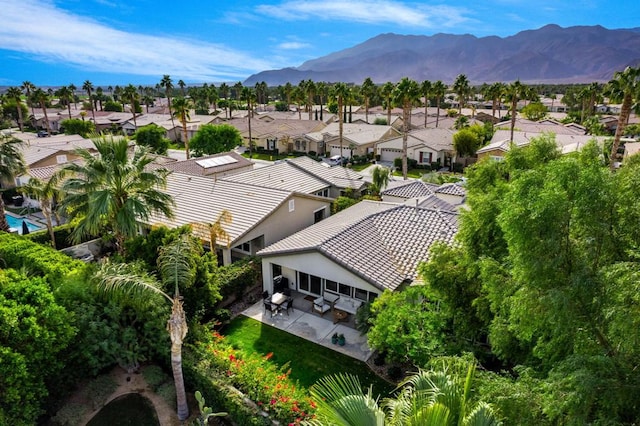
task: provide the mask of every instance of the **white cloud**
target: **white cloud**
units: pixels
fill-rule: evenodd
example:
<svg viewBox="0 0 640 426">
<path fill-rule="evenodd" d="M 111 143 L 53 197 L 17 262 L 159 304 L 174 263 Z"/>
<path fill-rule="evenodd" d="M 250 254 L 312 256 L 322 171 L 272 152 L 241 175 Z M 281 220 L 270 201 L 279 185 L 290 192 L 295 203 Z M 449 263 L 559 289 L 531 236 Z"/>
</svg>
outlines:
<svg viewBox="0 0 640 426">
<path fill-rule="evenodd" d="M 80 68 L 101 72 L 159 76 L 168 74 L 175 78 L 196 81 L 217 81 L 242 78 L 249 74 L 273 67 L 265 61 L 220 45 L 201 41 L 133 33 L 118 30 L 86 17 L 75 15 L 57 8 L 49 2 L 38 0 L 10 0 L 2 4 L 2 23 L 0 27 L 0 49 L 23 52 L 45 62 L 65 62 Z"/>
<path fill-rule="evenodd" d="M 434 28 L 440 26 L 454 26 L 469 20 L 463 15 L 467 12 L 464 8 L 442 5 L 429 6 L 423 3 L 410 4 L 389 0 L 357 0 L 348 2 L 336 0 L 287 0 L 278 5 L 258 5 L 257 10 L 262 13 L 276 18 L 290 21 L 315 19 L 341 21 L 358 22 L 368 24 L 392 24 L 420 28 Z"/>
<path fill-rule="evenodd" d="M 309 48 L 311 47 L 311 45 L 307 43 L 291 41 L 292 42 L 284 42 L 277 45 L 277 48 L 287 50 L 295 50 Z"/>
</svg>

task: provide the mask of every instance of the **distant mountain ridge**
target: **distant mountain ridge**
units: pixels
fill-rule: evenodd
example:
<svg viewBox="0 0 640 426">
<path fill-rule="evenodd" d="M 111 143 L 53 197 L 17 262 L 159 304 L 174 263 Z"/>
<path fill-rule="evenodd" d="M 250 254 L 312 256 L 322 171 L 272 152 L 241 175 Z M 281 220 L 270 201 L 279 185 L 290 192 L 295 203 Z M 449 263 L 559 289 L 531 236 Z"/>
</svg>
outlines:
<svg viewBox="0 0 640 426">
<path fill-rule="evenodd" d="M 299 67 L 264 71 L 249 77 L 243 84 L 250 86 L 262 81 L 270 85 L 297 84 L 302 80 L 362 83 L 368 76 L 376 83 L 395 82 L 404 77 L 409 77 L 417 81 L 430 80 L 441 80 L 446 83 L 452 83 L 458 74 L 464 73 L 473 85 L 501 81 L 506 82 L 518 79 L 526 83 L 583 83 L 596 81 L 603 82 L 610 80 L 615 71 L 640 64 L 640 28 L 624 29 L 607 29 L 601 26 L 578 26 L 563 28 L 553 23 L 536 30 L 527 30 L 508 37 L 489 36 L 479 38 L 470 34 L 456 35 L 439 33 L 431 36 L 381 34 L 353 47 L 305 62 Z"/>
</svg>

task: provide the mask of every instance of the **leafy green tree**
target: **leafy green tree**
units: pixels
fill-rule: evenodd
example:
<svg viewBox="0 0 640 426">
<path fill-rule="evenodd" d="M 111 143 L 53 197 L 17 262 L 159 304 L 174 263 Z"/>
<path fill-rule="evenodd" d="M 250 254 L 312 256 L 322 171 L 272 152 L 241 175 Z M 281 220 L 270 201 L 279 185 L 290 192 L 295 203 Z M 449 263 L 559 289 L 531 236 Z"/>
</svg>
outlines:
<svg viewBox="0 0 640 426">
<path fill-rule="evenodd" d="M 541 120 L 548 114 L 548 109 L 542 103 L 538 102 L 532 102 L 522 108 L 521 112 L 527 120 L 537 121 Z"/>
<path fill-rule="evenodd" d="M 372 303 L 370 321 L 372 325 L 368 334 L 368 341 L 370 346 L 381 352 L 386 352 L 391 359 L 404 362 L 410 362 L 415 366 L 424 366 L 432 356 L 443 354 L 446 347 L 446 338 L 447 320 L 440 307 L 441 302 L 435 299 L 426 286 L 412 286 L 402 291 L 396 292 L 385 292 Z"/>
<path fill-rule="evenodd" d="M 144 301 L 151 295 L 158 295 L 169 301 L 172 307 L 170 317 L 167 323 L 167 327 L 171 340 L 171 362 L 177 398 L 177 408 L 179 420 L 183 421 L 188 418 L 189 412 L 182 370 L 182 345 L 188 331 L 188 327 L 179 288 L 184 285 L 193 281 L 194 273 L 192 253 L 202 248 L 197 240 L 188 235 L 184 235 L 171 244 L 163 247 L 160 251 L 158 258 L 158 265 L 162 281 L 167 285 L 174 287 L 173 297 L 161 290 L 156 280 L 148 276 L 134 273 L 124 264 L 115 264 L 105 263 L 95 275 L 95 279 L 99 288 L 115 297 L 126 298 L 140 298 Z"/>
<path fill-rule="evenodd" d="M 95 132 L 96 128 L 93 122 L 80 119 L 66 119 L 61 122 L 61 126 L 64 130 L 64 133 L 68 135 L 77 134 L 83 137 L 86 137 L 91 134 Z"/>
<path fill-rule="evenodd" d="M 104 108 L 105 111 L 118 112 L 123 112 L 123 110 L 122 105 L 118 102 L 111 100 L 110 100 L 105 103 Z"/>
<path fill-rule="evenodd" d="M 137 144 L 143 146 L 147 147 L 153 152 L 162 155 L 166 155 L 170 142 L 165 136 L 167 131 L 163 128 L 154 124 L 141 127 L 137 130 L 133 137 Z"/>
<path fill-rule="evenodd" d="M 202 125 L 190 141 L 190 146 L 193 152 L 196 157 L 230 151 L 237 146 L 242 145 L 242 137 L 237 128 L 227 124 L 212 125 Z"/>
<path fill-rule="evenodd" d="M 371 193 L 376 196 L 380 196 L 380 194 L 388 185 L 390 178 L 390 169 L 386 167 L 375 166 L 372 172 L 372 183 L 370 187 Z"/>
<path fill-rule="evenodd" d="M 12 182 L 16 177 L 25 172 L 26 168 L 21 152 L 22 141 L 10 135 L 0 134 L 0 181 L 5 181 Z M 5 206 L 2 197 L 0 197 L 0 232 L 8 232 L 9 228 L 5 215 Z"/>
<path fill-rule="evenodd" d="M 99 235 L 106 230 L 113 231 L 118 251 L 122 252 L 124 240 L 138 233 L 138 221 L 148 220 L 152 212 L 159 212 L 171 218 L 173 201 L 169 195 L 161 191 L 166 184 L 166 177 L 168 173 L 166 169 L 147 170 L 146 166 L 153 161 L 145 148 L 140 147 L 129 157 L 129 142 L 124 138 L 102 137 L 93 140 L 97 151 L 97 156 L 85 149 L 80 149 L 75 152 L 83 159 L 83 163 L 71 163 L 62 168 L 66 176 L 61 188 L 64 194 L 61 206 L 67 213 L 71 220 L 77 220 L 72 236 L 76 242 L 88 235 Z"/>
<path fill-rule="evenodd" d="M 53 293 L 44 279 L 39 277 L 28 277 L 23 273 L 10 269 L 0 269 L 0 422 L 9 425 L 33 425 L 43 412 L 43 404 L 49 393 L 47 386 L 63 368 L 65 360 L 62 355 L 71 344 L 76 331 L 73 325 L 73 317 L 56 302 Z"/>
<path fill-rule="evenodd" d="M 455 133 L 453 137 L 453 145 L 456 152 L 460 157 L 469 157 L 473 156 L 480 147 L 481 143 L 477 133 L 467 128 L 465 128 Z"/>
</svg>

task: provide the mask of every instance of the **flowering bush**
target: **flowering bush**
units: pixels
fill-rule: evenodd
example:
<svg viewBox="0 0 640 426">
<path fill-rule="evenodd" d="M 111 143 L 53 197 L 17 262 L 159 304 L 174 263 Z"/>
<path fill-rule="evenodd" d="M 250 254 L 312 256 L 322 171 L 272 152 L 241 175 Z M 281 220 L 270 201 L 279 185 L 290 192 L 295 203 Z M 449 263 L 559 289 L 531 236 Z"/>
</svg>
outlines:
<svg viewBox="0 0 640 426">
<path fill-rule="evenodd" d="M 269 353 L 265 356 L 260 356 L 243 352 L 230 346 L 218 332 L 214 331 L 211 335 L 210 341 L 205 343 L 205 354 L 210 357 L 208 361 L 219 371 L 226 375 L 232 384 L 240 390 L 273 418 L 290 425 L 300 424 L 304 420 L 313 418 L 316 404 L 310 399 L 307 390 L 297 388 L 295 383 L 289 378 L 290 371 L 286 366 L 279 367 L 269 361 L 273 354 Z"/>
</svg>

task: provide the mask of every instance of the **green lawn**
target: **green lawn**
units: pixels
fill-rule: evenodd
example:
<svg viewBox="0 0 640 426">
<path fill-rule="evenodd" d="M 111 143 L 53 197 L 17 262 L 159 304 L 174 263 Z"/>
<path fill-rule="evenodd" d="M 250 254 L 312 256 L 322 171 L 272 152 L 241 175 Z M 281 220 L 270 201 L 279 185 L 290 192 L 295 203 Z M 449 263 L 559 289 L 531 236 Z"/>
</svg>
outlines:
<svg viewBox="0 0 640 426">
<path fill-rule="evenodd" d="M 277 155 L 266 153 L 259 153 L 261 152 L 254 151 L 252 154 L 252 159 L 256 159 L 268 161 L 274 161 L 287 158 L 296 158 L 292 156 L 291 157 L 286 154 L 281 154 Z M 247 149 L 242 155 L 243 157 L 248 158 L 249 158 L 249 153 Z"/>
<path fill-rule="evenodd" d="M 279 365 L 283 365 L 288 362 L 291 369 L 290 378 L 298 381 L 301 386 L 308 388 L 322 377 L 339 372 L 347 372 L 358 376 L 363 386 L 373 385 L 374 395 L 387 396 L 395 387 L 384 380 L 371 371 L 365 363 L 268 325 L 247 317 L 239 316 L 223 329 L 222 333 L 233 346 L 244 351 L 256 353 L 263 355 L 273 352 L 272 361 Z"/>
<path fill-rule="evenodd" d="M 409 169 L 407 173 L 407 176 L 411 178 L 416 178 L 418 179 L 422 177 L 426 172 L 424 169 Z M 393 172 L 393 176 L 398 176 L 402 177 L 402 170 L 397 170 Z"/>
</svg>

